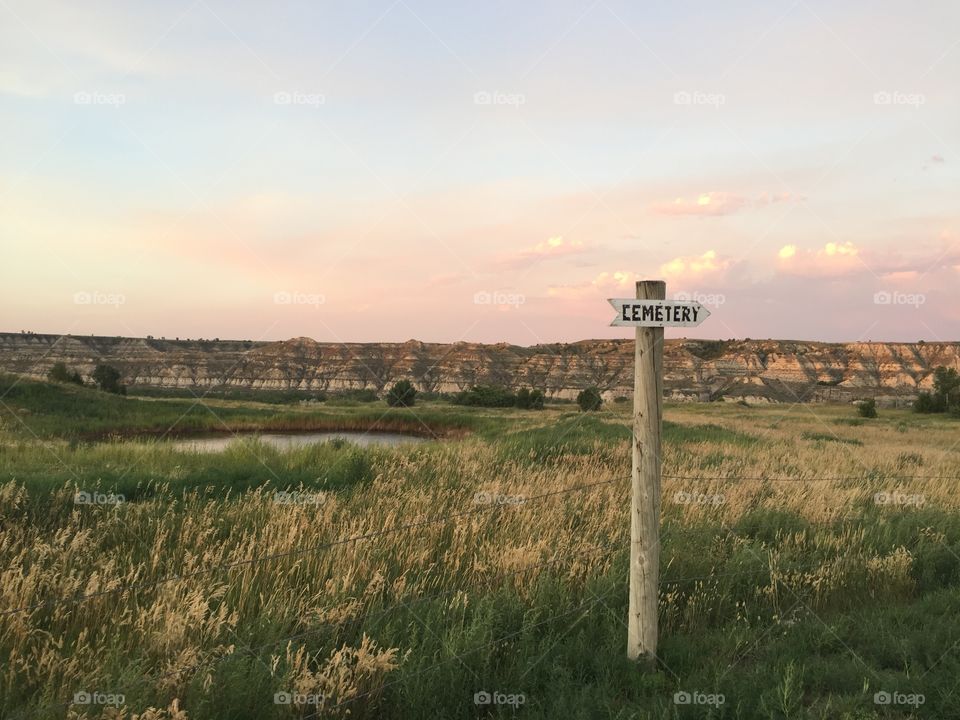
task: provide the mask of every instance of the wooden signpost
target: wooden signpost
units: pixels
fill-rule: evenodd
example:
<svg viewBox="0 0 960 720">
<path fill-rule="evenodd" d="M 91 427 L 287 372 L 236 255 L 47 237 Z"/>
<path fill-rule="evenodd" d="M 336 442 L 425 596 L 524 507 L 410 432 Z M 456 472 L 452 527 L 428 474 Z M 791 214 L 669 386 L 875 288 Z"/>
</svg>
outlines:
<svg viewBox="0 0 960 720">
<path fill-rule="evenodd" d="M 636 299 L 608 299 L 618 314 L 610 325 L 636 327 L 632 462 L 631 535 L 628 624 L 628 658 L 655 663 L 658 635 L 659 523 L 660 511 L 662 392 L 664 327 L 693 327 L 698 325 L 711 313 L 697 302 L 675 302 L 665 300 L 666 290 L 664 281 L 637 281 L 636 286 Z"/>
</svg>

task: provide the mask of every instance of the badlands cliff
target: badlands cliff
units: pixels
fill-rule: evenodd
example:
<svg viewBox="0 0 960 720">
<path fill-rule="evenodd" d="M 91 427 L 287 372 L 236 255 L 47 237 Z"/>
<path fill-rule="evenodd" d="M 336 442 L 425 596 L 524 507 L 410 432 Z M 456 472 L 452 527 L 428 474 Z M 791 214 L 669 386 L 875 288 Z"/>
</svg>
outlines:
<svg viewBox="0 0 960 720">
<path fill-rule="evenodd" d="M 632 393 L 633 342 L 629 340 L 597 340 L 527 347 L 470 343 L 436 344 L 419 342 L 354 344 L 323 343 L 302 337 L 278 342 L 167 339 L 0 333 L 0 370 L 42 379 L 54 362 L 62 361 L 88 379 L 97 362 L 118 367 L 126 385 L 200 389 L 223 387 L 333 391 L 361 387 L 382 388 L 404 377 L 413 380 L 423 391 L 452 392 L 480 383 L 542 388 L 551 397 L 570 398 L 589 385 L 599 386 L 608 398 Z M 931 388 L 933 370 L 941 365 L 960 369 L 960 343 L 828 343 L 770 340 L 737 340 L 723 341 L 667 340 L 664 357 L 664 390 L 669 399 L 699 401 L 745 399 L 752 402 L 848 401 L 873 396 L 886 403 L 906 403 L 921 390 Z"/>
</svg>

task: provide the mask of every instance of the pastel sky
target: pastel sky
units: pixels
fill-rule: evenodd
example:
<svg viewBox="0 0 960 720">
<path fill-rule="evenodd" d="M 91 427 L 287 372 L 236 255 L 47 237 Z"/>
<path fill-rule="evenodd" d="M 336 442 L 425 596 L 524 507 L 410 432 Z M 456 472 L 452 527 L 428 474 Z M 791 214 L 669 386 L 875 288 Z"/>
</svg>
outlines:
<svg viewBox="0 0 960 720">
<path fill-rule="evenodd" d="M 256 339 L 307 336 L 326 341 L 500 341 L 522 344 L 631 336 L 630 329 L 612 328 L 608 297 L 631 296 L 636 278 L 667 280 L 668 296 L 700 299 L 713 313 L 702 327 L 669 335 L 837 340 L 960 340 L 960 3 L 802 0 L 711 3 L 543 0 L 470 3 L 409 0 L 262 3 L 233 0 L 75 2 L 0 0 L 0 331 Z"/>
</svg>

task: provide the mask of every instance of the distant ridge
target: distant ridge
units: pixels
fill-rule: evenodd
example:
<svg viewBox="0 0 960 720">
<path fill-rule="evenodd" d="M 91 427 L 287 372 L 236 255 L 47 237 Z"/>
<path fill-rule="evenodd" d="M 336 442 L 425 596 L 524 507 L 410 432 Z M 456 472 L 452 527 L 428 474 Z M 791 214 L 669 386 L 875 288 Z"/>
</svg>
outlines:
<svg viewBox="0 0 960 720">
<path fill-rule="evenodd" d="M 589 340 L 524 347 L 506 344 L 452 343 L 326 343 L 303 337 L 273 342 L 244 340 L 139 338 L 18 333 L 0 333 L 0 370 L 42 379 L 54 362 L 62 361 L 88 379 L 97 363 L 107 363 L 121 370 L 123 382 L 131 386 L 208 388 L 217 387 L 282 390 L 336 390 L 369 387 L 379 390 L 401 378 L 412 379 L 423 391 L 452 392 L 481 383 L 542 388 L 550 397 L 571 398 L 588 385 L 600 387 L 607 398 L 632 394 L 633 340 Z M 746 400 L 750 402 L 847 401 L 870 396 L 887 403 L 907 403 L 919 390 L 931 388 L 933 370 L 940 365 L 960 369 L 960 342 L 882 343 L 831 343 L 777 340 L 740 340 L 718 341 L 676 339 L 664 343 L 665 393 L 672 400 Z"/>
</svg>

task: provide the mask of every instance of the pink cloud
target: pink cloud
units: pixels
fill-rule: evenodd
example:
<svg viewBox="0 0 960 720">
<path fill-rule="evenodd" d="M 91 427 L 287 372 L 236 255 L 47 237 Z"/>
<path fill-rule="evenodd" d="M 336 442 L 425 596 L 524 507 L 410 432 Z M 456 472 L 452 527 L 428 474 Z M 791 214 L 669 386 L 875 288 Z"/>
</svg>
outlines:
<svg viewBox="0 0 960 720">
<path fill-rule="evenodd" d="M 720 257 L 715 250 L 708 250 L 698 256 L 688 256 L 675 258 L 660 266 L 660 273 L 665 279 L 676 282 L 684 282 L 703 279 L 705 276 L 722 274 L 731 267 L 731 262 L 730 258 Z"/>
<path fill-rule="evenodd" d="M 773 204 L 792 201 L 803 201 L 804 197 L 787 192 L 777 193 L 763 192 L 753 198 L 740 193 L 711 191 L 702 193 L 694 198 L 677 197 L 671 202 L 661 203 L 653 206 L 653 212 L 662 215 L 719 216 L 730 215 L 746 209 L 763 207 Z"/>
<path fill-rule="evenodd" d="M 792 244 L 783 246 L 778 253 L 778 271 L 784 274 L 806 276 L 831 276 L 842 275 L 868 267 L 860 256 L 862 251 L 850 241 L 842 243 L 830 242 L 815 250 L 799 248 Z"/>
<path fill-rule="evenodd" d="M 932 272 L 949 267 L 960 260 L 960 251 L 949 246 L 941 250 L 917 250 L 906 254 L 901 250 L 874 250 L 859 247 L 850 241 L 841 243 L 828 243 L 818 249 L 803 249 L 793 245 L 782 246 L 778 254 L 777 271 L 784 275 L 833 277 L 863 273 L 869 276 L 897 283 L 920 281 Z"/>
<path fill-rule="evenodd" d="M 548 288 L 547 295 L 554 298 L 575 299 L 581 299 L 587 297 L 604 297 L 628 291 L 632 293 L 636 282 L 639 278 L 636 273 L 625 271 L 604 271 L 597 275 L 591 281 L 583 283 L 570 285 L 555 285 Z"/>
<path fill-rule="evenodd" d="M 895 283 L 906 283 L 915 281 L 919 279 L 921 274 L 919 271 L 913 270 L 904 270 L 885 273 L 881 277 L 885 280 Z"/>
<path fill-rule="evenodd" d="M 685 283 L 708 281 L 711 285 L 721 281 L 734 264 L 730 258 L 720 256 L 713 250 L 708 250 L 697 256 L 677 257 L 661 265 L 658 274 L 648 274 L 643 277 L 660 277 L 668 283 L 668 287 L 673 290 Z M 571 299 L 581 299 L 589 297 L 611 297 L 617 295 L 633 296 L 636 281 L 642 277 L 633 271 L 618 270 L 601 272 L 588 282 L 573 284 L 549 286 L 547 293 L 549 297 Z"/>
<path fill-rule="evenodd" d="M 747 199 L 740 195 L 732 193 L 711 191 L 701 194 L 692 200 L 678 197 L 671 202 L 658 204 L 652 208 L 655 213 L 663 215 L 683 215 L 712 216 L 727 215 L 739 211 L 747 204 Z"/>
<path fill-rule="evenodd" d="M 536 244 L 535 246 L 502 256 L 497 262 L 499 267 L 516 268 L 526 267 L 543 260 L 582 253 L 587 249 L 580 240 L 567 240 L 560 236 L 556 236 Z"/>
</svg>

